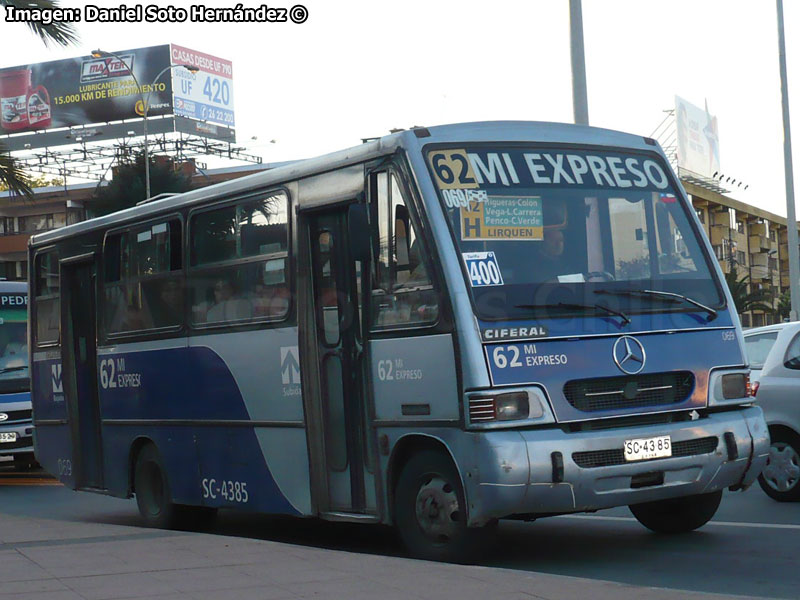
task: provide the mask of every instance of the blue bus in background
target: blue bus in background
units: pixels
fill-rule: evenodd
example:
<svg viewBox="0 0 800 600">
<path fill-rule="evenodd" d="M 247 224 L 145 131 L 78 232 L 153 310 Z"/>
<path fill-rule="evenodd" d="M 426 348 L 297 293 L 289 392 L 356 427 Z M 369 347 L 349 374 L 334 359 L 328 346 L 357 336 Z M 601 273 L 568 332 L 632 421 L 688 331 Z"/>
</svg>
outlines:
<svg viewBox="0 0 800 600">
<path fill-rule="evenodd" d="M 28 345 L 27 340 L 28 304 L 27 283 L 21 282 L 0 281 L 0 457 L 13 457 L 15 467 L 21 469 L 32 467 L 35 463 L 34 459 L 32 433 L 33 429 L 31 413 L 30 384 L 28 366 Z"/>
<path fill-rule="evenodd" d="M 413 555 L 440 560 L 460 560 L 482 548 L 498 519 L 532 519 L 626 505 L 652 531 L 672 533 L 695 530 L 714 516 L 724 489 L 743 490 L 754 482 L 766 461 L 770 441 L 761 410 L 753 405 L 739 319 L 716 260 L 688 199 L 655 140 L 591 127 L 531 122 L 489 122 L 411 129 L 342 151 L 175 196 L 35 236 L 30 241 L 32 380 L 37 459 L 68 487 L 135 499 L 146 524 L 165 527 L 207 520 L 220 508 L 395 525 Z"/>
</svg>

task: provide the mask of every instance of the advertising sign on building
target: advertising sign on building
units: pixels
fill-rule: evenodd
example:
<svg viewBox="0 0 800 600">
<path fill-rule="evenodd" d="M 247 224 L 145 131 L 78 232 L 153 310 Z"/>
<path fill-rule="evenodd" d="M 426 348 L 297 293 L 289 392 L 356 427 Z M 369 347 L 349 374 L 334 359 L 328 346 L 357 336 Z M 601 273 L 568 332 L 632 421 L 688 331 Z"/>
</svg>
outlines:
<svg viewBox="0 0 800 600">
<path fill-rule="evenodd" d="M 710 114 L 707 105 L 704 110 L 676 96 L 675 101 L 677 136 L 677 152 L 678 166 L 699 175 L 711 178 L 716 173 L 720 171 L 718 124 L 716 116 Z"/>
<path fill-rule="evenodd" d="M 173 69 L 174 112 L 178 115 L 222 124 L 230 127 L 234 127 L 232 62 L 172 44 L 171 49 L 172 64 L 188 65 L 200 69 L 195 73 L 191 73 L 185 69 Z"/>
<path fill-rule="evenodd" d="M 234 124 L 232 66 L 230 61 L 171 44 L 131 50 L 112 50 L 101 57 L 87 56 L 0 69 L 0 135 L 21 133 L 118 121 L 144 117 L 144 101 L 149 98 L 148 117 L 176 115 L 233 128 Z M 198 68 L 195 73 L 183 68 L 168 68 L 174 65 L 185 65 Z"/>
<path fill-rule="evenodd" d="M 172 81 L 167 73 L 154 84 L 156 74 L 170 64 L 170 47 L 163 45 L 133 50 L 114 51 L 117 56 L 105 56 L 98 58 L 87 56 L 0 69 L 0 135 L 62 127 L 82 125 L 141 117 L 144 111 L 142 97 L 151 91 L 148 116 L 172 114 Z"/>
</svg>

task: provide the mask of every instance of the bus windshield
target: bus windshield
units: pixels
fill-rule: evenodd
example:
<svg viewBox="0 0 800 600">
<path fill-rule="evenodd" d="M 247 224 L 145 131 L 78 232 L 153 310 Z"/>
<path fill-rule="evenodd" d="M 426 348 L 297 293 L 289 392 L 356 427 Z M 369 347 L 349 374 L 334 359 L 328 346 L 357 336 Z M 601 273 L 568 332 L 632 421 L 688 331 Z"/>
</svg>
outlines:
<svg viewBox="0 0 800 600">
<path fill-rule="evenodd" d="M 462 262 L 479 317 L 489 319 L 523 318 L 535 313 L 537 317 L 574 316 L 576 308 L 593 308 L 597 303 L 630 313 L 676 310 L 697 310 L 696 304 L 681 301 L 675 293 L 708 307 L 721 307 L 723 300 L 698 239 L 664 165 L 658 155 L 566 148 L 469 147 L 428 150 L 427 159 Z"/>
<path fill-rule="evenodd" d="M 14 293 L 0 292 L 0 393 L 8 393 L 29 391 L 28 355 L 27 336 L 27 295 L 23 293 Z"/>
</svg>

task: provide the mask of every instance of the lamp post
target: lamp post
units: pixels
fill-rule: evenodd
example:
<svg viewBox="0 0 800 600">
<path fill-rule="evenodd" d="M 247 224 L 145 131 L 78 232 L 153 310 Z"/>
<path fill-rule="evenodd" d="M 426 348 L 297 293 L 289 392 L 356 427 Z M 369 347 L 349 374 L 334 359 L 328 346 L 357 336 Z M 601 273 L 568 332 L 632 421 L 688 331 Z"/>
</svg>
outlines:
<svg viewBox="0 0 800 600">
<path fill-rule="evenodd" d="M 790 274 L 790 297 L 791 301 L 790 320 L 794 321 L 800 318 L 800 256 L 798 252 L 798 239 L 794 192 L 793 168 L 789 109 L 788 88 L 783 17 L 783 0 L 777 0 L 779 59 L 779 68 L 781 85 L 782 111 L 784 135 L 784 161 L 787 215 L 787 239 Z"/>
<path fill-rule="evenodd" d="M 199 71 L 198 67 L 186 65 L 169 65 L 161 70 L 156 76 L 148 88 L 146 97 L 144 94 L 131 66 L 121 57 L 114 53 L 98 49 L 92 51 L 91 55 L 96 58 L 109 57 L 114 57 L 126 66 L 137 87 L 143 105 L 142 110 L 144 119 L 143 124 L 144 146 L 145 178 L 146 193 L 145 200 L 150 198 L 150 176 L 148 146 L 147 117 L 149 109 L 149 100 L 153 88 L 163 74 L 169 70 L 176 68 L 184 68 L 193 73 Z"/>
</svg>

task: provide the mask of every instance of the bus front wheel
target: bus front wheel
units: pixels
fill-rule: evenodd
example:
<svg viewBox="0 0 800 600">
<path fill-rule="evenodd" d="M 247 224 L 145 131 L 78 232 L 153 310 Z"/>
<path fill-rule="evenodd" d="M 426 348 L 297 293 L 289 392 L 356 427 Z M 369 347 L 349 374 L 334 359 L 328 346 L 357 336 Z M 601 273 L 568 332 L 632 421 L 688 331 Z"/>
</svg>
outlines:
<svg viewBox="0 0 800 600">
<path fill-rule="evenodd" d="M 706 524 L 716 513 L 722 498 L 722 490 L 710 493 L 669 499 L 633 505 L 629 507 L 636 519 L 643 525 L 654 532 L 672 534 L 688 532 L 699 528 Z"/>
<path fill-rule="evenodd" d="M 137 506 L 142 517 L 148 526 L 159 528 L 171 528 L 176 526 L 178 513 L 177 506 L 172 502 L 167 477 L 157 450 L 154 445 L 147 445 L 142 448 L 137 457 L 134 474 L 134 483 Z"/>
<path fill-rule="evenodd" d="M 492 527 L 472 528 L 467 527 L 465 498 L 458 473 L 451 460 L 441 452 L 425 451 L 413 456 L 402 469 L 394 494 L 394 515 L 396 528 L 404 544 L 413 556 L 424 559 L 451 562 L 464 562 L 473 559 L 479 550 L 485 549 Z"/>
</svg>

